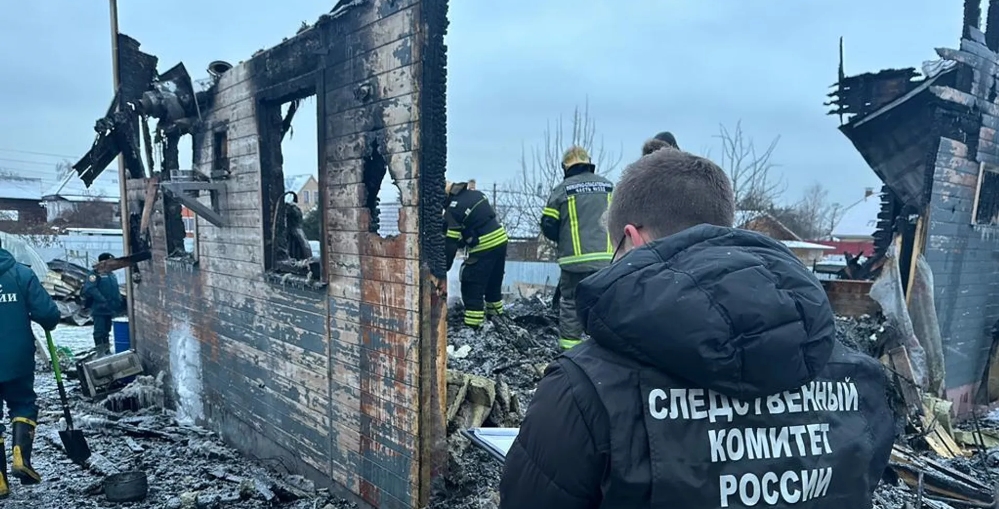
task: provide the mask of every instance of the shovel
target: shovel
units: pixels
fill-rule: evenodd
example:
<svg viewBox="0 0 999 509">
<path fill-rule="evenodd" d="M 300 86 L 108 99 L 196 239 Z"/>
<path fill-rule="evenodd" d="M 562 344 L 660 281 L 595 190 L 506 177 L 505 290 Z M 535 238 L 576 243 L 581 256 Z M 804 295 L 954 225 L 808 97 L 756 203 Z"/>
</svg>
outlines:
<svg viewBox="0 0 999 509">
<path fill-rule="evenodd" d="M 50 331 L 45 331 L 48 349 L 59 392 L 67 427 L 65 431 L 58 431 L 61 441 L 69 459 L 80 466 L 85 466 L 91 455 L 91 451 L 82 431 L 74 429 L 67 396 L 63 381 L 56 349 Z"/>
</svg>

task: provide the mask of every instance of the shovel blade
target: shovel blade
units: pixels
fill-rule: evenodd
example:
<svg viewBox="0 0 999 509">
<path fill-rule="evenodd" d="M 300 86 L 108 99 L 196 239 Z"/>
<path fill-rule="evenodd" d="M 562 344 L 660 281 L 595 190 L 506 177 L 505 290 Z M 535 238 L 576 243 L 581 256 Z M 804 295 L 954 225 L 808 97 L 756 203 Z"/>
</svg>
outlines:
<svg viewBox="0 0 999 509">
<path fill-rule="evenodd" d="M 70 460 L 78 465 L 85 466 L 87 461 L 91 455 L 91 451 L 84 435 L 82 431 L 78 430 L 67 430 L 65 431 L 59 431 L 60 438 L 67 455 Z"/>
</svg>

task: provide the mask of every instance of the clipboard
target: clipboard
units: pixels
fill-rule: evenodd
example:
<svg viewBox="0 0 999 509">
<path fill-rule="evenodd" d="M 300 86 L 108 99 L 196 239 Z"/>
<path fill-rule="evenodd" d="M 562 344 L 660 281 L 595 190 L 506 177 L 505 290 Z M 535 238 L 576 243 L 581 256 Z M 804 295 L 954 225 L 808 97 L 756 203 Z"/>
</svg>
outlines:
<svg viewBox="0 0 999 509">
<path fill-rule="evenodd" d="M 466 430 L 462 430 L 462 434 L 471 440 L 475 444 L 484 449 L 500 462 L 505 462 L 506 456 L 514 441 L 519 433 L 519 428 L 471 428 Z"/>
</svg>

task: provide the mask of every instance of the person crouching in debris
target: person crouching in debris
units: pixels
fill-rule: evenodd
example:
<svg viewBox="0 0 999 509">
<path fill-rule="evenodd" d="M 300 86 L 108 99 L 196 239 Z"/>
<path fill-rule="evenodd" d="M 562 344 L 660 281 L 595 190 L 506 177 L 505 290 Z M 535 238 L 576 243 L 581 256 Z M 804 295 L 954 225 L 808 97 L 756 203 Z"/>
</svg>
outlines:
<svg viewBox="0 0 999 509">
<path fill-rule="evenodd" d="M 117 314 L 122 306 L 119 283 L 113 272 L 105 272 L 96 268 L 88 275 L 88 279 L 82 291 L 85 298 L 85 303 L 91 310 L 94 326 L 93 335 L 97 357 L 103 357 L 111 354 L 110 337 L 113 317 Z M 109 253 L 103 253 L 98 256 L 98 263 L 111 259 L 113 255 Z"/>
<path fill-rule="evenodd" d="M 733 228 L 733 189 L 723 170 L 707 159 L 676 150 L 660 150 L 631 163 L 616 186 L 607 225 L 616 243 L 614 263 L 578 284 L 578 314 L 592 339 L 562 355 L 548 367 L 506 459 L 500 488 L 501 508 L 547 507 L 563 509 L 676 507 L 685 509 L 731 507 L 871 508 L 874 490 L 887 466 L 894 436 L 885 372 L 876 360 L 841 345 L 835 338 L 835 318 L 820 282 L 785 246 L 763 235 Z"/>
<path fill-rule="evenodd" d="M 680 150 L 673 134 L 667 131 L 658 133 L 654 138 L 648 140 L 643 144 L 642 151 L 642 157 L 663 148 L 670 148 Z"/>
<path fill-rule="evenodd" d="M 56 327 L 61 317 L 55 302 L 44 289 L 33 271 L 27 266 L 16 262 L 12 254 L 0 247 L 0 348 L 4 349 L 0 357 L 0 415 L 5 403 L 12 422 L 13 434 L 12 474 L 24 484 L 38 484 L 42 479 L 31 465 L 31 456 L 38 413 L 34 388 L 35 351 L 36 343 L 30 322 L 34 321 L 50 332 Z M 0 421 L 0 499 L 10 495 L 10 488 L 7 475 L 7 459 L 5 445 L 6 426 Z"/>
<path fill-rule="evenodd" d="M 553 189 L 542 212 L 540 227 L 544 236 L 557 244 L 558 261 L 561 271 L 559 283 L 559 310 L 560 346 L 564 349 L 572 348 L 582 341 L 583 327 L 576 316 L 575 290 L 578 283 L 598 270 L 607 266 L 613 255 L 613 247 L 606 228 L 601 219 L 610 204 L 613 184 L 605 178 L 596 174 L 596 168 L 585 149 L 574 145 L 565 151 L 562 162 L 565 179 Z"/>
<path fill-rule="evenodd" d="M 446 220 L 446 243 L 447 269 L 451 270 L 458 248 L 466 248 L 466 257 L 460 269 L 461 296 L 464 307 L 464 324 L 477 329 L 484 323 L 487 312 L 490 316 L 503 315 L 502 284 L 504 275 L 508 238 L 506 230 L 499 222 L 494 210 L 483 193 L 474 189 L 474 182 L 448 182 L 446 184 L 447 203 L 445 212 Z"/>
</svg>

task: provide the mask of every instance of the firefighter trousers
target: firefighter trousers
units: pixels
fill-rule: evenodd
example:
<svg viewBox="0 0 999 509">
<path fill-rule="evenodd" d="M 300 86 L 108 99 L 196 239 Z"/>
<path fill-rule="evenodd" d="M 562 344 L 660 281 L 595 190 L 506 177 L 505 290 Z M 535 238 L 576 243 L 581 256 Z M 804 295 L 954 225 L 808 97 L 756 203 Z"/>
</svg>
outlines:
<svg viewBox="0 0 999 509">
<path fill-rule="evenodd" d="M 582 340 L 583 326 L 577 315 L 576 302 L 576 286 L 584 279 L 594 273 L 593 271 L 587 272 L 573 272 L 562 270 L 559 283 L 560 297 L 559 315 L 560 345 L 563 349 L 569 349 L 579 344 Z"/>
<path fill-rule="evenodd" d="M 470 254 L 462 264 L 459 277 L 461 285 L 461 295 L 465 310 L 464 315 L 464 324 L 473 327 L 479 327 L 484 323 L 487 312 L 491 315 L 498 315 L 503 313 L 502 284 L 505 271 L 505 263 L 508 245 L 504 244 L 484 252 Z"/>
</svg>

